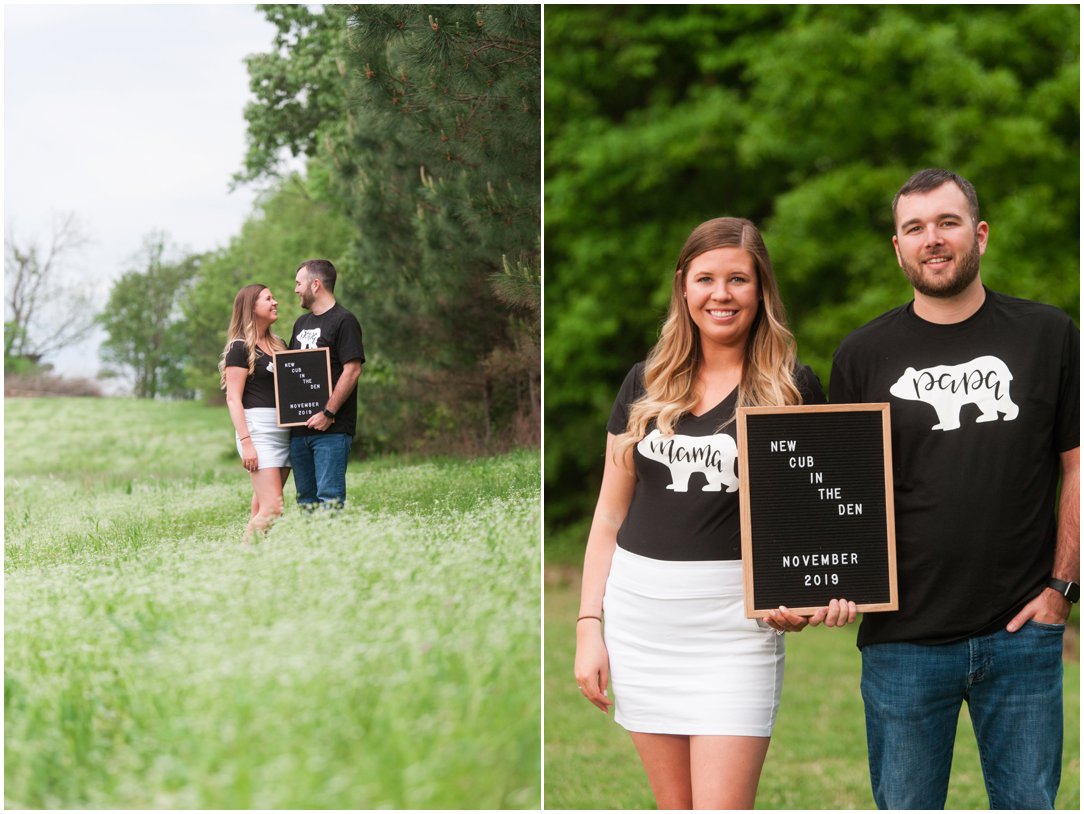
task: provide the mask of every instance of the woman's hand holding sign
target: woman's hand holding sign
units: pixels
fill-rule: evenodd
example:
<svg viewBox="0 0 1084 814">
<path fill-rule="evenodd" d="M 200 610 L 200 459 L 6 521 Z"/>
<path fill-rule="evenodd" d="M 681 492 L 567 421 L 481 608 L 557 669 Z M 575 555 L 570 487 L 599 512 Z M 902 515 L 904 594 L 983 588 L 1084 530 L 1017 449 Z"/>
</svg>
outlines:
<svg viewBox="0 0 1084 814">
<path fill-rule="evenodd" d="M 801 616 L 783 607 L 772 611 L 765 619 L 766 623 L 778 632 L 801 632 L 807 625 L 815 627 L 823 623 L 827 627 L 842 627 L 855 621 L 857 615 L 856 604 L 843 599 L 833 599 L 828 605 L 818 610 L 811 616 Z"/>
</svg>

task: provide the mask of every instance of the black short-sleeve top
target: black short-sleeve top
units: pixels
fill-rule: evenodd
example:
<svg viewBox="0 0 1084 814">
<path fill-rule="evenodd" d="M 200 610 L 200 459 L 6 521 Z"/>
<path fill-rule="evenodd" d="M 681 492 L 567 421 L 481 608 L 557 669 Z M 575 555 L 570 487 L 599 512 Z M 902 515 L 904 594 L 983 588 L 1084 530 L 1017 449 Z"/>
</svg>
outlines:
<svg viewBox="0 0 1084 814">
<path fill-rule="evenodd" d="M 1080 446 L 1080 334 L 1072 318 L 1059 308 L 1002 294 L 987 288 L 982 306 L 965 321 L 947 324 L 928 322 L 915 313 L 913 301 L 888 311 L 845 337 L 834 355 L 830 386 L 833 403 L 888 402 L 890 410 L 899 611 L 866 614 L 858 633 L 858 646 L 896 642 L 938 645 L 999 632 L 1028 603 L 1046 589 L 1060 545 L 1058 519 L 1061 455 Z"/>
<path fill-rule="evenodd" d="M 662 436 L 651 421 L 645 437 L 634 446 L 635 489 L 628 511 L 617 536 L 617 544 L 625 550 L 654 559 L 677 561 L 741 560 L 739 505 L 740 474 L 738 469 L 735 414 L 737 395 L 736 389 L 715 406 L 700 416 L 687 413 L 678 420 L 672 435 Z M 625 433 L 630 407 L 644 392 L 643 361 L 630 369 L 615 401 L 607 429 L 614 435 Z M 818 378 L 808 366 L 799 365 L 795 375 L 804 404 L 822 404 L 827 401 Z"/>
<path fill-rule="evenodd" d="M 254 372 L 246 379 L 242 402 L 244 409 L 259 408 L 275 408 L 274 376 L 273 357 L 265 354 L 257 347 Z M 248 356 L 243 340 L 235 340 L 228 348 L 225 358 L 225 366 L 248 368 Z"/>
</svg>

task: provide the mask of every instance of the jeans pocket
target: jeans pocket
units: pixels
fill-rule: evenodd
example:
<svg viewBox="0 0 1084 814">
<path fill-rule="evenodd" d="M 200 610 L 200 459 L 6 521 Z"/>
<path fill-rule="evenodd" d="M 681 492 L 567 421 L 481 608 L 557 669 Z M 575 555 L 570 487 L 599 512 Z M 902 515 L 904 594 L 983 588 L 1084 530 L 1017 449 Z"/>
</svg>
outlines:
<svg viewBox="0 0 1084 814">
<path fill-rule="evenodd" d="M 1025 624 L 1041 630 L 1058 633 L 1063 633 L 1066 626 L 1065 624 L 1056 624 L 1039 622 L 1032 619 L 1027 621 Z"/>
</svg>

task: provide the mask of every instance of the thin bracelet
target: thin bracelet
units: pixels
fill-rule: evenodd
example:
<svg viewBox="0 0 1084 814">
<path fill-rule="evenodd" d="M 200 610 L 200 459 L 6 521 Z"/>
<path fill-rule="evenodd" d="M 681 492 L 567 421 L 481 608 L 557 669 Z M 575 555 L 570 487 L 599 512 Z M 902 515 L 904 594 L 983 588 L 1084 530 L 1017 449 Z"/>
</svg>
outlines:
<svg viewBox="0 0 1084 814">
<path fill-rule="evenodd" d="M 586 615 L 578 617 L 577 622 L 581 621 L 585 619 L 595 619 L 602 622 L 602 618 L 599 616 L 589 615 Z"/>
<path fill-rule="evenodd" d="M 239 441 L 249 440 L 248 439 L 252 436 L 246 436 L 244 437 L 239 439 Z"/>
</svg>

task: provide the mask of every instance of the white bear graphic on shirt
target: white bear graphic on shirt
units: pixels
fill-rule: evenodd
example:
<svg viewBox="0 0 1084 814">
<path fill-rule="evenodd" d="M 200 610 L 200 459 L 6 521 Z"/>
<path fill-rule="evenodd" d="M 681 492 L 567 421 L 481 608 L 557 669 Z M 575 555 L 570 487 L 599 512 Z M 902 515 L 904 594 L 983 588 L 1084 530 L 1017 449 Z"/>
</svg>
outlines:
<svg viewBox="0 0 1084 814">
<path fill-rule="evenodd" d="M 1010 398 L 1010 387 L 1013 377 L 1006 364 L 996 356 L 983 356 L 962 364 L 935 366 L 919 370 L 909 367 L 890 388 L 890 393 L 897 398 L 927 403 L 936 411 L 938 422 L 930 429 L 946 431 L 961 428 L 960 415 L 962 407 L 967 403 L 975 404 L 981 412 L 975 423 L 996 422 L 1002 415 L 1004 421 L 1012 421 L 1019 415 L 1019 408 Z"/>
<path fill-rule="evenodd" d="M 724 484 L 727 492 L 735 492 L 739 487 L 739 479 L 736 473 L 737 445 L 732 437 L 723 433 L 704 436 L 689 436 L 677 434 L 665 437 L 656 428 L 637 444 L 637 449 L 643 456 L 666 465 L 670 469 L 672 482 L 665 488 L 677 492 L 688 492 L 691 474 L 700 472 L 707 480 L 701 491 L 721 491 Z"/>
<path fill-rule="evenodd" d="M 317 342 L 321 335 L 321 328 L 313 328 L 300 331 L 296 338 L 300 345 L 300 349 L 316 349 L 318 346 Z"/>
</svg>

